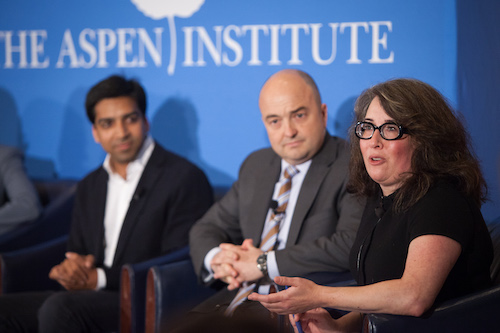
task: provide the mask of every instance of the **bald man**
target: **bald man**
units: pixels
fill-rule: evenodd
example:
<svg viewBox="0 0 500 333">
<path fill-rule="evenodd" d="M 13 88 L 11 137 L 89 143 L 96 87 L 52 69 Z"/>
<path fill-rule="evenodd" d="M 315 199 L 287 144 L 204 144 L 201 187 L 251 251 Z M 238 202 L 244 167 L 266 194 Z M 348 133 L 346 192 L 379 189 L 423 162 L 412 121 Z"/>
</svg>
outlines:
<svg viewBox="0 0 500 333">
<path fill-rule="evenodd" d="M 349 153 L 345 140 L 329 135 L 326 129 L 327 119 L 327 106 L 323 104 L 316 83 L 307 73 L 296 70 L 283 70 L 270 77 L 260 91 L 259 105 L 263 121 L 272 147 L 254 152 L 242 164 L 238 179 L 227 194 L 206 213 L 192 228 L 190 234 L 190 248 L 195 270 L 202 282 L 208 285 L 220 280 L 228 286 L 210 299 L 197 307 L 194 312 L 224 312 L 228 315 L 243 313 L 250 307 L 260 307 L 259 303 L 244 300 L 241 304 L 229 306 L 240 288 L 252 288 L 261 293 L 268 293 L 274 276 L 303 276 L 315 272 L 343 272 L 349 269 L 348 260 L 349 252 L 356 234 L 361 216 L 363 203 L 346 192 Z M 267 238 L 268 226 L 276 215 L 280 215 L 276 240 L 269 246 Z M 284 200 L 280 191 L 287 178 L 285 170 L 294 174 L 289 181 L 291 185 Z M 282 201 L 286 201 L 285 208 L 281 209 Z"/>
</svg>

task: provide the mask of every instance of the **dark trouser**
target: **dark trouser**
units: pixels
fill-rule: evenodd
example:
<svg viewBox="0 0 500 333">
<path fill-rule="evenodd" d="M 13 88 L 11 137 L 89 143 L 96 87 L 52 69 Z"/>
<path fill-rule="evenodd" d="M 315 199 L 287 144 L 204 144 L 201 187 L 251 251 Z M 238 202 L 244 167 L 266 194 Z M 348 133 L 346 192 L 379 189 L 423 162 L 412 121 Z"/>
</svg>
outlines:
<svg viewBox="0 0 500 333">
<path fill-rule="evenodd" d="M 113 332 L 118 331 L 119 321 L 119 292 L 101 291 L 62 291 L 60 292 L 40 292 L 7 294 L 0 297 L 0 332 L 38 332 L 42 333 L 93 332 Z"/>
<path fill-rule="evenodd" d="M 225 317 L 224 312 L 236 294 L 237 290 L 233 291 L 222 290 L 202 303 L 197 306 L 177 322 L 171 323 L 171 327 L 175 333 L 216 332 L 225 333 L 240 332 L 238 333 L 256 332 L 260 333 L 275 332 L 279 332 L 279 319 L 276 314 L 272 314 L 258 302 L 248 301 L 243 302 L 234 312 L 231 318 Z"/>
</svg>

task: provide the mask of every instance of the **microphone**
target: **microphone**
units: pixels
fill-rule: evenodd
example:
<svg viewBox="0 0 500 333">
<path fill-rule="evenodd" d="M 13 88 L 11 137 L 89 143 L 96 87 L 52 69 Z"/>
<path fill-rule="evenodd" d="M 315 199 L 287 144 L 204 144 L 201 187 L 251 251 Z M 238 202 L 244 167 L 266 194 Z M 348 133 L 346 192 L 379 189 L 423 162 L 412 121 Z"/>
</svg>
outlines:
<svg viewBox="0 0 500 333">
<path fill-rule="evenodd" d="M 136 201 L 140 200 L 144 195 L 144 193 L 147 191 L 143 188 L 138 190 L 137 190 L 135 194 L 134 194 L 132 199 Z"/>
<path fill-rule="evenodd" d="M 276 215 L 276 210 L 278 207 L 278 202 L 275 200 L 271 200 L 269 206 L 270 210 L 271 208 Z"/>
</svg>

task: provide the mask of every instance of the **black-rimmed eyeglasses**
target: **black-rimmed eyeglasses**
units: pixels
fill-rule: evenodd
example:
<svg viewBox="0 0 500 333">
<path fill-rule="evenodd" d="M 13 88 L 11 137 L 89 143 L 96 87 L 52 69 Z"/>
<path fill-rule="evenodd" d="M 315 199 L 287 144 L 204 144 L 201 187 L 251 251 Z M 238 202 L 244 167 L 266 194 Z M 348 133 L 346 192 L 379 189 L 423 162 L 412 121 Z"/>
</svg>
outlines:
<svg viewBox="0 0 500 333">
<path fill-rule="evenodd" d="M 379 126 L 375 126 L 375 125 L 369 122 L 358 122 L 355 128 L 355 133 L 358 138 L 365 140 L 371 139 L 374 133 L 378 128 L 382 138 L 386 140 L 396 140 L 400 138 L 404 134 L 408 133 L 406 129 L 399 125 L 392 123 L 385 123 Z"/>
</svg>

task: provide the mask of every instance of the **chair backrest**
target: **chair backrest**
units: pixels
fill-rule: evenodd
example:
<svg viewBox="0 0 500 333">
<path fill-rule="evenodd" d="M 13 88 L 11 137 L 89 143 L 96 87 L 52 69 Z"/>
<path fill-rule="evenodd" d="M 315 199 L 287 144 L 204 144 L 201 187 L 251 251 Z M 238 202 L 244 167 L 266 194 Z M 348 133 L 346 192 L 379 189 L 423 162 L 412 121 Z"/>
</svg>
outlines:
<svg viewBox="0 0 500 333">
<path fill-rule="evenodd" d="M 46 180 L 34 179 L 33 183 L 36 189 L 41 203 L 43 207 L 47 207 L 76 184 L 78 181 L 74 179 L 50 179 Z"/>
<path fill-rule="evenodd" d="M 33 246 L 51 240 L 69 233 L 73 205 L 76 189 L 76 184 L 73 184 L 57 197 L 50 202 L 44 209 L 41 216 L 34 222 L 16 229 L 4 235 L 0 236 L 0 253 L 5 252 L 13 251 Z"/>
<path fill-rule="evenodd" d="M 0 256 L 0 293 L 10 293 L 36 291 L 56 290 L 60 290 L 61 286 L 55 281 L 51 280 L 48 276 L 51 268 L 59 263 L 64 256 L 68 238 L 66 235 L 54 239 L 48 242 L 36 245 L 36 246 L 11 252 L 2 253 Z"/>
<path fill-rule="evenodd" d="M 189 258 L 189 246 L 185 247 L 165 255 L 142 262 L 134 264 L 127 264 L 122 267 L 120 289 L 120 333 L 129 333 L 144 332 L 146 288 L 146 280 L 148 276 L 149 267 L 185 260 Z"/>
<path fill-rule="evenodd" d="M 152 266 L 148 273 L 146 292 L 146 312 L 145 333 L 152 333 L 169 332 L 177 325 L 176 321 L 181 319 L 186 312 L 201 302 L 214 294 L 215 290 L 199 284 L 190 259 L 160 266 Z"/>
</svg>

